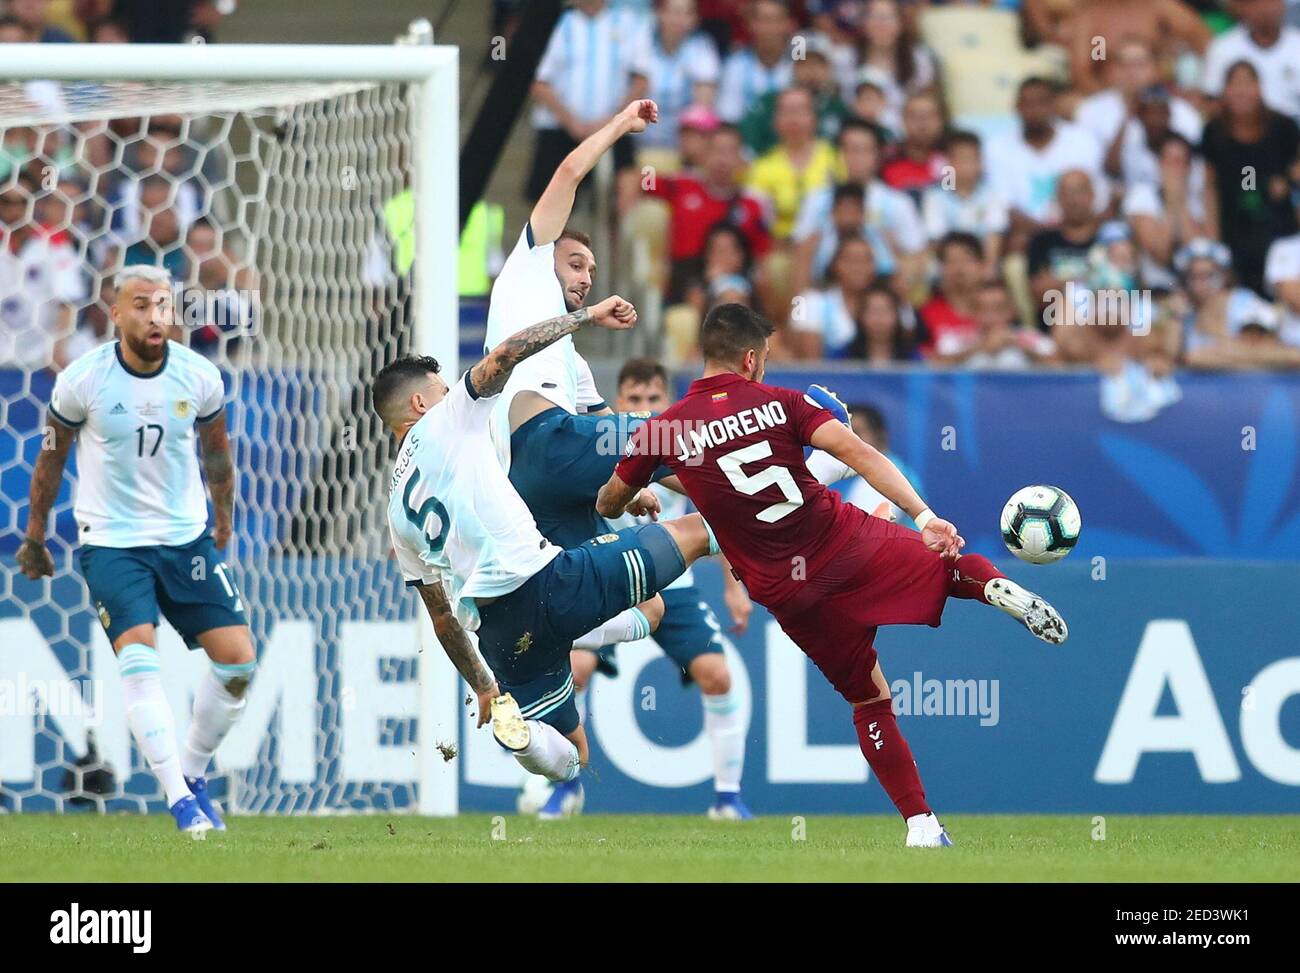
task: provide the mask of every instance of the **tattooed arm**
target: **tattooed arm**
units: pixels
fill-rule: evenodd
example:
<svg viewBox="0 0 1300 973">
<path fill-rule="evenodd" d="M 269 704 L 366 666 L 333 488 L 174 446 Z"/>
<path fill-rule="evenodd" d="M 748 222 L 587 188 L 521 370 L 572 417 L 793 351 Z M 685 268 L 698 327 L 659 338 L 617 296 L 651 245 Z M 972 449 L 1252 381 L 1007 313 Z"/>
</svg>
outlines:
<svg viewBox="0 0 1300 973">
<path fill-rule="evenodd" d="M 483 726 L 490 718 L 490 703 L 499 693 L 495 678 L 485 665 L 456 618 L 442 584 L 435 583 L 418 585 L 418 590 L 431 618 L 438 641 L 457 670 L 478 697 L 478 726 Z"/>
<path fill-rule="evenodd" d="M 214 419 L 199 426 L 205 475 L 214 506 L 214 542 L 218 548 L 224 548 L 231 536 L 234 492 L 234 471 L 224 411 Z"/>
<path fill-rule="evenodd" d="M 17 563 L 23 574 L 32 579 L 54 575 L 55 565 L 45 543 L 49 513 L 59 492 L 68 455 L 72 444 L 76 437 L 76 430 L 51 417 L 47 417 L 45 439 L 32 474 L 26 535 L 16 554 Z"/>
<path fill-rule="evenodd" d="M 636 309 L 628 302 L 617 296 L 613 296 L 590 308 L 583 308 L 562 316 L 546 320 L 519 331 L 496 347 L 473 367 L 470 373 L 470 381 L 476 394 L 486 397 L 499 394 L 504 388 L 513 368 L 527 358 L 565 336 L 573 333 L 588 322 L 613 330 L 630 329 L 636 322 Z"/>
</svg>

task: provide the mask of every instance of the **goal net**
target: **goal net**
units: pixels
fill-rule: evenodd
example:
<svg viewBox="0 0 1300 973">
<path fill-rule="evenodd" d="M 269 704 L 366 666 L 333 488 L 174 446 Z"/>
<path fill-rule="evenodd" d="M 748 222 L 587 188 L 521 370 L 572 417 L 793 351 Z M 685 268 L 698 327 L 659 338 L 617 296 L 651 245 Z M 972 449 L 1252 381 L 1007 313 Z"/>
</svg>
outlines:
<svg viewBox="0 0 1300 973">
<path fill-rule="evenodd" d="M 0 353 L 0 812 L 160 810 L 163 796 L 129 737 L 114 657 L 80 577 L 72 503 L 77 473 L 73 458 L 48 528 L 57 575 L 35 583 L 18 574 L 12 558 L 24 530 L 32 466 L 46 440 L 43 417 L 56 370 L 115 334 L 108 316 L 113 274 L 127 263 L 165 266 L 175 280 L 176 339 L 210 357 L 223 372 L 237 477 L 234 536 L 225 553 L 253 628 L 260 664 L 243 717 L 219 753 L 211 779 L 216 797 L 242 812 L 454 811 L 454 787 L 446 787 L 428 750 L 455 739 L 454 672 L 439 670 L 441 710 L 431 706 L 433 670 L 419 671 L 423 631 L 390 556 L 384 520 L 391 446 L 365 395 L 375 372 L 399 353 L 446 351 L 455 320 L 454 294 L 422 267 L 454 261 L 455 224 L 428 229 L 425 220 L 454 220 L 455 55 L 424 78 L 368 80 L 361 64 L 348 80 L 294 79 L 276 59 L 288 48 L 176 50 L 177 74 L 198 74 L 186 59 L 201 58 L 213 75 L 176 81 L 75 76 L 60 53 L 58 82 L 0 76 Z M 164 680 L 183 740 L 195 688 L 208 663 L 164 623 L 159 633 Z M 430 77 L 449 72 L 452 104 L 437 106 L 450 128 L 429 139 Z M 443 183 L 432 184 L 430 152 L 439 139 Z M 376 49 L 370 61 L 414 56 L 409 51 Z M 230 64 L 252 64 L 241 79 L 220 76 Z M 417 242 L 450 241 L 441 253 L 421 253 Z M 280 77 L 256 79 L 258 61 Z"/>
</svg>

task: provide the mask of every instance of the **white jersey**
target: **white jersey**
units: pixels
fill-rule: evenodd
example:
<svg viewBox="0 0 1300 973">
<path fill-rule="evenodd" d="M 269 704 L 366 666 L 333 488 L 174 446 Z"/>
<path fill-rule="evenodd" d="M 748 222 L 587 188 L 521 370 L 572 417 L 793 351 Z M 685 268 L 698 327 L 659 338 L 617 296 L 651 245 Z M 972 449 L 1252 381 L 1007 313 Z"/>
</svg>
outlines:
<svg viewBox="0 0 1300 973">
<path fill-rule="evenodd" d="M 393 544 L 402 574 L 409 584 L 441 583 L 463 628 L 477 630 L 480 618 L 474 599 L 500 597 L 517 589 L 562 552 L 539 533 L 533 517 L 493 456 L 489 425 L 496 397 L 478 397 L 471 388 L 467 374 L 451 386 L 446 396 L 410 428 L 402 443 L 390 484 L 388 520 Z"/>
<path fill-rule="evenodd" d="M 220 372 L 210 361 L 181 344 L 168 341 L 162 368 L 150 374 L 134 372 L 122 357 L 119 342 L 105 343 L 74 361 L 56 379 L 49 408 L 55 420 L 78 430 L 77 451 L 78 475 L 74 511 L 81 543 L 115 548 L 187 544 L 198 538 L 207 527 L 207 503 L 196 451 L 196 424 L 212 421 L 222 414 L 224 389 Z"/>
<path fill-rule="evenodd" d="M 531 226 L 526 224 L 517 243 L 507 259 L 492 288 L 485 337 L 485 353 L 528 326 L 569 313 L 554 265 L 555 242 L 533 246 Z M 604 407 L 588 364 L 577 351 L 571 335 L 567 335 L 516 365 L 503 392 L 496 401 L 493 432 L 497 453 L 505 469 L 510 465 L 509 406 L 515 395 L 522 391 L 534 391 L 571 414 Z"/>
</svg>

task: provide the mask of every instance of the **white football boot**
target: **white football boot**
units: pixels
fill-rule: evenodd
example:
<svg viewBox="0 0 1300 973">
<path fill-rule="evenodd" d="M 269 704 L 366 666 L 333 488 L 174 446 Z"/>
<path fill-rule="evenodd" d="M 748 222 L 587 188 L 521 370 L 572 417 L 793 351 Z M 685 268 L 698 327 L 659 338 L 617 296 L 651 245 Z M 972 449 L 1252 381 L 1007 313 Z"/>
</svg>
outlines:
<svg viewBox="0 0 1300 973">
<path fill-rule="evenodd" d="M 935 815 L 931 812 L 915 815 L 907 819 L 908 830 L 905 847 L 933 848 L 942 847 L 951 847 L 953 843 L 946 831 Z"/>
<path fill-rule="evenodd" d="M 1033 635 L 1053 645 L 1059 645 L 1065 642 L 1068 636 L 1068 629 L 1063 619 L 1050 603 L 1040 596 L 1027 590 L 1008 578 L 993 578 L 985 585 L 984 593 L 989 603 L 1001 609 L 1023 623 Z"/>
<path fill-rule="evenodd" d="M 491 713 L 492 731 L 495 738 L 502 746 L 512 751 L 524 750 L 531 741 L 531 731 L 523 717 L 520 708 L 511 694 L 507 693 L 492 699 L 491 704 Z"/>
</svg>

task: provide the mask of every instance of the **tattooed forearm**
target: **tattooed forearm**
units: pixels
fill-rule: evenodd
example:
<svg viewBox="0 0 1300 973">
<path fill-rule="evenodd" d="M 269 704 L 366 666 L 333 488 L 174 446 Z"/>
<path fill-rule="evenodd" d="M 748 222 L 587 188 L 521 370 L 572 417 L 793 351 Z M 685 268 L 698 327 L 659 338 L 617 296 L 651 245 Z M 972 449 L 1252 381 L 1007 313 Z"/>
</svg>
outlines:
<svg viewBox="0 0 1300 973">
<path fill-rule="evenodd" d="M 203 459 L 206 478 L 214 507 L 219 515 L 230 517 L 233 510 L 234 486 L 234 472 L 233 463 L 229 449 L 218 451 L 204 451 Z"/>
<path fill-rule="evenodd" d="M 70 447 L 75 437 L 75 430 L 54 421 L 47 421 L 47 435 L 51 436 L 48 447 L 42 449 L 34 465 L 30 488 L 30 503 L 26 537 L 39 542 L 44 542 L 49 514 L 59 492 Z"/>
<path fill-rule="evenodd" d="M 224 414 L 199 427 L 205 476 L 218 521 L 228 523 L 233 510 L 234 492 L 234 470 L 229 439 Z"/>
<path fill-rule="evenodd" d="M 437 638 L 455 667 L 474 692 L 479 694 L 486 693 L 494 687 L 496 680 L 484 664 L 456 618 L 441 584 L 421 585 L 418 589 L 432 620 Z"/>
<path fill-rule="evenodd" d="M 482 396 L 496 395 L 503 390 L 513 368 L 520 362 L 566 335 L 574 333 L 591 318 L 589 312 L 585 307 L 565 315 L 546 320 L 524 329 L 501 343 L 495 348 L 472 369 L 470 377 L 475 391 Z"/>
</svg>

